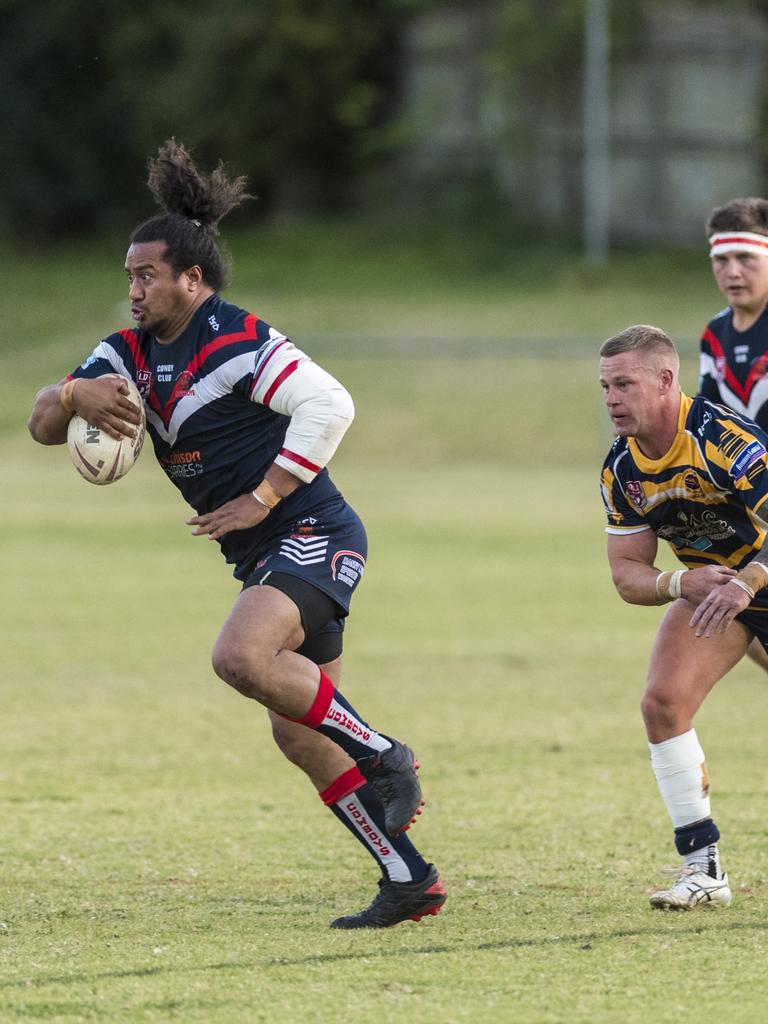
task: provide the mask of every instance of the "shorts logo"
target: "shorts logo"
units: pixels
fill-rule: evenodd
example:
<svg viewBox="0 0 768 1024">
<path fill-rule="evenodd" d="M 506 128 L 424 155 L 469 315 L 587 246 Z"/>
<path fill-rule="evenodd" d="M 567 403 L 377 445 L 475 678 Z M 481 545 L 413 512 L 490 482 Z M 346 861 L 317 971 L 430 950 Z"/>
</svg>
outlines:
<svg viewBox="0 0 768 1024">
<path fill-rule="evenodd" d="M 635 507 L 641 510 L 647 505 L 647 499 L 640 482 L 633 480 L 628 480 L 626 486 L 627 494 L 630 500 Z"/>
<path fill-rule="evenodd" d="M 341 550 L 332 557 L 331 570 L 332 579 L 342 582 L 352 588 L 357 584 L 365 569 L 365 560 L 358 552 Z"/>
<path fill-rule="evenodd" d="M 300 565 L 309 565 L 322 563 L 326 560 L 327 550 L 329 540 L 328 536 L 304 535 L 295 533 L 281 541 L 279 554 Z"/>
<path fill-rule="evenodd" d="M 751 467 L 758 459 L 766 454 L 766 449 L 759 441 L 754 440 L 746 447 L 734 462 L 731 467 L 730 474 L 735 481 L 745 476 Z"/>
</svg>

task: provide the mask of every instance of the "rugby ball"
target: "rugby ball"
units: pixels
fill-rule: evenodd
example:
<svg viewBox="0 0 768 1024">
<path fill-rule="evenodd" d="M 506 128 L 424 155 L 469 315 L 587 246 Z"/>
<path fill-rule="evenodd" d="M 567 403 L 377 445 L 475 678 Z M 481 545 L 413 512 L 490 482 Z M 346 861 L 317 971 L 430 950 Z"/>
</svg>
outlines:
<svg viewBox="0 0 768 1024">
<path fill-rule="evenodd" d="M 126 378 L 129 388 L 128 398 L 141 410 L 141 421 L 133 438 L 124 436 L 117 440 L 98 427 L 90 424 L 76 413 L 70 420 L 67 433 L 67 443 L 72 461 L 79 474 L 90 483 L 101 485 L 109 484 L 123 477 L 133 466 L 141 453 L 146 433 L 146 413 L 144 403 L 133 381 Z"/>
</svg>

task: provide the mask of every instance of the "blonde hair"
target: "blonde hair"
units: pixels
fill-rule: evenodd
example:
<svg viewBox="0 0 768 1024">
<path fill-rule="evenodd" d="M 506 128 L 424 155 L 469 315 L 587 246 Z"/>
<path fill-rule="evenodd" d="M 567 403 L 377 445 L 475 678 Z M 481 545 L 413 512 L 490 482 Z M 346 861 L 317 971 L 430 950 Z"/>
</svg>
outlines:
<svg viewBox="0 0 768 1024">
<path fill-rule="evenodd" d="M 646 353 L 660 356 L 668 360 L 670 364 L 675 370 L 679 369 L 679 356 L 673 343 L 666 333 L 659 328 L 651 325 L 633 325 L 602 342 L 599 354 L 601 358 L 607 358 L 628 352 Z"/>
</svg>

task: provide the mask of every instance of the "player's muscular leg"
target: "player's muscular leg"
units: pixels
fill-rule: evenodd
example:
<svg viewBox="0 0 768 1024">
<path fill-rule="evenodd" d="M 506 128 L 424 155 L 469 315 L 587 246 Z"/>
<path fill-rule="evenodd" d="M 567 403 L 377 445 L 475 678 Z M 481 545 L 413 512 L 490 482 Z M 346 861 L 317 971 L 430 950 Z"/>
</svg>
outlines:
<svg viewBox="0 0 768 1024">
<path fill-rule="evenodd" d="M 241 593 L 236 604 L 222 628 L 213 650 L 212 663 L 216 674 L 244 695 L 256 700 L 275 712 L 297 718 L 303 716 L 313 703 L 318 690 L 319 670 L 311 661 L 295 653 L 294 649 L 301 644 L 304 636 L 298 609 L 292 600 L 280 591 L 270 587 L 251 587 Z"/>
<path fill-rule="evenodd" d="M 650 742 L 659 743 L 688 731 L 692 726 L 695 714 L 711 689 L 743 656 L 752 637 L 751 633 L 739 622 L 733 622 L 726 633 L 712 638 L 697 638 L 688 624 L 695 607 L 686 601 L 678 600 L 671 605 L 660 626 L 651 655 L 647 687 L 641 703 L 641 708 Z"/>
<path fill-rule="evenodd" d="M 269 715 L 275 742 L 286 758 L 306 773 L 317 790 L 321 792 L 344 773 L 354 766 L 352 759 L 336 744 L 324 736 L 299 724 L 287 721 L 270 711 Z M 320 667 L 338 689 L 341 672 L 341 657 Z"/>
</svg>

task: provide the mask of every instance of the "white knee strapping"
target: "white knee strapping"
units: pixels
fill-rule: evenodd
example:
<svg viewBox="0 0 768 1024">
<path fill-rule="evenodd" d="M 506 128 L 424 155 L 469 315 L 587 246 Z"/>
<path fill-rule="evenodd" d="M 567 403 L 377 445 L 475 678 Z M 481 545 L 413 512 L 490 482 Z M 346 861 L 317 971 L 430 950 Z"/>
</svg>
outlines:
<svg viewBox="0 0 768 1024">
<path fill-rule="evenodd" d="M 678 828 L 710 817 L 709 780 L 703 751 L 694 728 L 683 734 L 657 744 L 649 743 L 652 768 L 661 793 L 674 827 Z"/>
</svg>

